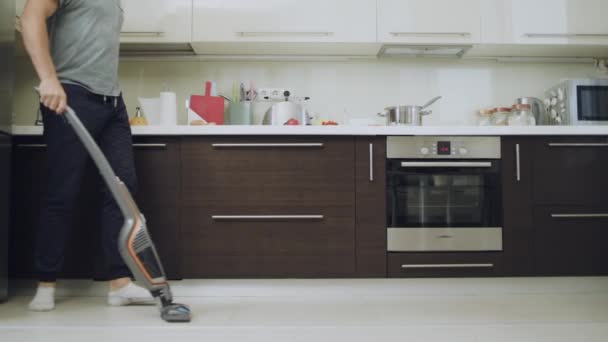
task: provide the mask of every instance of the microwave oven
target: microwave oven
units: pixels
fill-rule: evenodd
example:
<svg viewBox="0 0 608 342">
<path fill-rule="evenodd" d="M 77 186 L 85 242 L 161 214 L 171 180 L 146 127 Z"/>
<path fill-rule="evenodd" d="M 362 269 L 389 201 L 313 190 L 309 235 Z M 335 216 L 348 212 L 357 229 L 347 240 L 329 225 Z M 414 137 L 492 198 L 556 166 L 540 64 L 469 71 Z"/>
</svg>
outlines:
<svg viewBox="0 0 608 342">
<path fill-rule="evenodd" d="M 546 110 L 544 121 L 543 123 L 549 125 L 608 125 L 608 79 L 579 79 L 577 80 L 567 80 L 552 88 L 546 92 L 545 102 Z"/>
</svg>

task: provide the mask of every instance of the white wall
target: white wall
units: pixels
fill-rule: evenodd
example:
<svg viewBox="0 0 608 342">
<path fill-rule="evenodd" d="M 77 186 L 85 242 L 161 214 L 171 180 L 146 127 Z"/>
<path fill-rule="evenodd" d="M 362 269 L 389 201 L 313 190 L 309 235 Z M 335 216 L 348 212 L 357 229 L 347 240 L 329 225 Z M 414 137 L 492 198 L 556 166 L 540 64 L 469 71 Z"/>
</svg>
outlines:
<svg viewBox="0 0 608 342">
<path fill-rule="evenodd" d="M 412 59 L 408 60 L 306 62 L 232 61 L 123 60 L 120 69 L 120 77 L 129 111 L 132 116 L 137 105 L 137 97 L 156 97 L 165 83 L 177 93 L 180 105 L 191 94 L 203 92 L 205 79 L 217 81 L 220 93 L 230 97 L 233 80 L 242 81 L 254 80 L 256 87 L 288 87 L 293 89 L 298 96 L 311 96 L 311 108 L 326 118 L 343 122 L 345 111 L 350 118 L 376 118 L 375 114 L 387 106 L 399 104 L 422 104 L 434 96 L 441 95 L 445 98 L 434 107 L 434 114 L 426 119 L 425 125 L 469 125 L 474 123 L 474 112 L 482 107 L 511 105 L 518 96 L 542 96 L 545 89 L 565 78 L 596 77 L 600 76 L 591 65 L 569 64 L 535 64 L 501 63 L 490 61 Z M 38 82 L 29 63 L 25 58 L 18 60 L 15 112 L 15 125 L 32 125 L 36 117 L 37 99 L 31 88 Z M 258 121 L 268 104 L 259 104 L 257 111 Z M 186 113 L 180 106 L 180 124 L 186 124 Z"/>
</svg>

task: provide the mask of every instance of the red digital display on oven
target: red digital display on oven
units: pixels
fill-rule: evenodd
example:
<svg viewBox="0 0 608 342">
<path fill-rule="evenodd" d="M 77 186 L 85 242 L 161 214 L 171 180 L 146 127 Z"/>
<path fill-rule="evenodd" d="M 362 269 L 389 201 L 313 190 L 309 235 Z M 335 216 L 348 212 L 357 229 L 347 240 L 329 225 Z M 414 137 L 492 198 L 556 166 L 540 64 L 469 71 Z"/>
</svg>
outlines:
<svg viewBox="0 0 608 342">
<path fill-rule="evenodd" d="M 451 155 L 451 142 L 447 141 L 441 141 L 437 143 L 437 151 L 438 155 Z"/>
</svg>

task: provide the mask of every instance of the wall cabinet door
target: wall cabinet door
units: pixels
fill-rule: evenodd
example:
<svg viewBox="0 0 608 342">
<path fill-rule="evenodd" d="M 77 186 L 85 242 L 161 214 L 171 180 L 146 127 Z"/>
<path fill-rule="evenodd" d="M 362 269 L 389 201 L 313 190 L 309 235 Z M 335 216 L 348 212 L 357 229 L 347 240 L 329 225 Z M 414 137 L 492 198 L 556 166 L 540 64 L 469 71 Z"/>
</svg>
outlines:
<svg viewBox="0 0 608 342">
<path fill-rule="evenodd" d="M 605 14 L 608 10 L 608 2 L 601 0 L 508 0 L 508 11 L 504 14 L 510 19 L 512 27 L 512 42 L 523 44 L 608 44 L 608 22 L 605 18 Z"/>
<path fill-rule="evenodd" d="M 481 7 L 480 0 L 378 0 L 378 38 L 381 43 L 419 43 L 423 44 L 442 43 L 475 43 L 481 40 Z"/>
<path fill-rule="evenodd" d="M 320 0 L 303 1 L 299 0 L 221 0 L 194 0 L 194 41 L 205 42 L 376 42 L 376 0 L 334 0 L 330 1 Z"/>
<path fill-rule="evenodd" d="M 122 4 L 124 13 L 124 21 L 121 34 L 121 42 L 126 43 L 186 43 L 191 41 L 192 23 L 192 0 L 122 0 Z"/>
</svg>

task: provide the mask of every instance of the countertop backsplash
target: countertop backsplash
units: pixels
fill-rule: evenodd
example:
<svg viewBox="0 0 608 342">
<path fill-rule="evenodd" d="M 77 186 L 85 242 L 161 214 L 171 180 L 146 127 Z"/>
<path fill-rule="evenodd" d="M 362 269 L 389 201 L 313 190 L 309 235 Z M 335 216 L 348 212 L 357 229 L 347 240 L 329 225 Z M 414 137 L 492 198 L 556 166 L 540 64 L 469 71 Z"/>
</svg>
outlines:
<svg viewBox="0 0 608 342">
<path fill-rule="evenodd" d="M 475 125 L 475 110 L 491 106 L 511 105 L 516 98 L 524 96 L 542 96 L 545 89 L 565 78 L 599 77 L 593 65 L 575 64 L 505 63 L 483 60 L 462 60 L 418 59 L 339 61 L 218 61 L 162 59 L 125 59 L 121 62 L 119 74 L 129 113 L 134 116 L 139 97 L 157 97 L 165 86 L 177 93 L 179 125 L 188 123 L 184 102 L 192 94 L 202 94 L 204 90 L 204 81 L 216 81 L 220 95 L 230 96 L 233 82 L 253 81 L 256 87 L 285 88 L 293 90 L 295 96 L 310 96 L 310 109 L 323 118 L 343 123 L 349 119 L 370 118 L 381 124 L 385 120 L 375 115 L 387 106 L 403 104 L 421 105 L 439 94 L 444 98 L 432 107 L 433 115 L 424 118 L 424 124 L 433 126 L 460 125 Z M 38 101 L 32 89 L 38 80 L 28 59 L 18 57 L 15 99 L 15 125 L 32 125 L 35 121 Z M 258 103 L 255 107 L 254 123 L 260 122 L 270 103 Z"/>
</svg>

